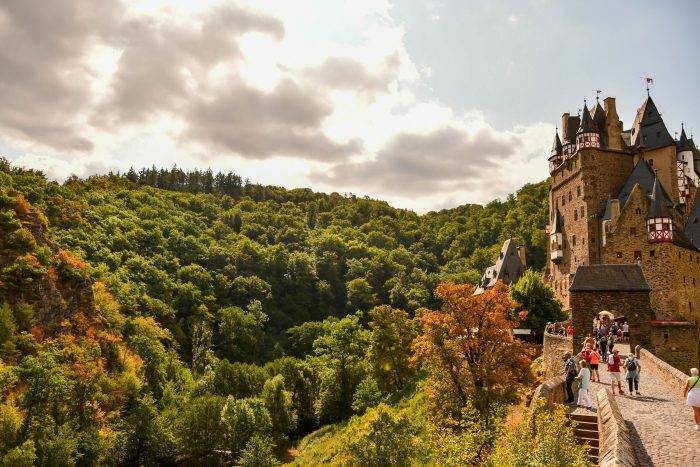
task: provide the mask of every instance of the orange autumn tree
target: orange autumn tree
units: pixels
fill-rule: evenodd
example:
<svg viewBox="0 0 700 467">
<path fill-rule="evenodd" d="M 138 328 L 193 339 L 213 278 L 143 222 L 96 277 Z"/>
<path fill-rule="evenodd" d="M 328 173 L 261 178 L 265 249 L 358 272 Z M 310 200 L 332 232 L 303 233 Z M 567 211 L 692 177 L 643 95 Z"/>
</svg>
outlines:
<svg viewBox="0 0 700 467">
<path fill-rule="evenodd" d="M 506 405 L 518 402 L 520 390 L 532 379 L 530 369 L 531 357 L 520 341 L 514 340 L 512 331 L 526 315 L 514 315 L 515 303 L 509 296 L 509 288 L 499 281 L 494 287 L 478 295 L 473 295 L 474 287 L 468 285 L 440 284 L 434 293 L 442 302 L 441 309 L 436 311 L 428 310 L 421 314 L 422 332 L 414 341 L 414 359 L 421 362 L 428 373 L 426 390 L 429 413 L 452 419 L 462 418 L 467 410 L 474 411 L 484 425 L 489 426 Z"/>
</svg>

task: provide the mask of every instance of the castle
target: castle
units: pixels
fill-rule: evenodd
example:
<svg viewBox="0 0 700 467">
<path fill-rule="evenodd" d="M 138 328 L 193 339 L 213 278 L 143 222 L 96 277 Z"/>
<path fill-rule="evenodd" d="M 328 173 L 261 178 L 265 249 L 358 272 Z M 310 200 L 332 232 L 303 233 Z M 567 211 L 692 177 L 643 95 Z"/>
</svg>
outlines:
<svg viewBox="0 0 700 467">
<path fill-rule="evenodd" d="M 671 136 L 653 99 L 649 95 L 637 112 L 631 128 L 625 131 L 617 113 L 615 98 L 609 97 L 589 110 L 585 102 L 580 116 L 563 115 L 561 133 L 557 132 L 549 158 L 550 205 L 548 258 L 545 277 L 572 317 L 577 341 L 589 331 L 592 317 L 604 308 L 627 317 L 635 342 L 653 350 L 672 364 L 685 367 L 698 361 L 700 353 L 699 331 L 700 313 L 700 153 L 682 126 L 678 140 Z"/>
</svg>

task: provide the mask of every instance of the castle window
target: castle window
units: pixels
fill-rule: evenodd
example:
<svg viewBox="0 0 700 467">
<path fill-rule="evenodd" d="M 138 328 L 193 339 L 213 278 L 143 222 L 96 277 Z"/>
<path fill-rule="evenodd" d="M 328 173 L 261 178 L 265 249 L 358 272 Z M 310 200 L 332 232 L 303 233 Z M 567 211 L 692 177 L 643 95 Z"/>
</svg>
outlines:
<svg viewBox="0 0 700 467">
<path fill-rule="evenodd" d="M 568 194 L 568 201 L 572 201 L 572 194 L 570 191 Z"/>
<path fill-rule="evenodd" d="M 562 207 L 565 206 L 566 201 L 566 197 L 564 196 L 562 196 Z"/>
<path fill-rule="evenodd" d="M 581 214 L 580 214 L 582 218 L 585 217 L 585 206 L 581 206 Z"/>
<path fill-rule="evenodd" d="M 653 159 L 649 159 L 648 162 L 649 166 L 653 167 L 654 166 L 654 162 Z"/>
<path fill-rule="evenodd" d="M 572 237 L 572 246 L 576 246 L 576 237 L 574 234 Z"/>
<path fill-rule="evenodd" d="M 649 255 L 651 257 L 655 257 L 655 250 L 650 250 Z"/>
<path fill-rule="evenodd" d="M 596 243 L 596 239 L 595 237 L 591 237 L 591 243 L 595 243 L 594 244 Z"/>
<path fill-rule="evenodd" d="M 582 239 L 582 244 L 585 245 L 586 243 L 586 239 L 584 236 Z"/>
<path fill-rule="evenodd" d="M 683 276 L 683 283 L 686 284 L 686 278 L 687 277 Z"/>
<path fill-rule="evenodd" d="M 630 235 L 634 237 L 638 236 L 637 235 L 637 232 L 636 227 L 631 227 L 630 230 Z"/>
<path fill-rule="evenodd" d="M 578 219 L 578 212 L 576 211 L 574 211 L 574 221 L 577 221 Z"/>
<path fill-rule="evenodd" d="M 635 213 L 635 214 L 640 215 L 641 215 L 641 210 L 640 208 L 636 208 Z"/>
<path fill-rule="evenodd" d="M 642 252 L 638 250 L 637 249 L 634 253 L 634 260 L 637 261 L 641 261 L 642 259 Z"/>
<path fill-rule="evenodd" d="M 581 187 L 580 184 L 577 188 L 577 196 L 579 196 L 580 198 L 581 194 Z"/>
<path fill-rule="evenodd" d="M 623 254 L 622 256 L 622 252 L 618 252 L 620 251 L 616 252 L 616 257 L 618 258 L 622 258 Z"/>
<path fill-rule="evenodd" d="M 696 285 L 696 281 L 695 278 L 692 278 L 692 285 L 694 286 Z"/>
</svg>

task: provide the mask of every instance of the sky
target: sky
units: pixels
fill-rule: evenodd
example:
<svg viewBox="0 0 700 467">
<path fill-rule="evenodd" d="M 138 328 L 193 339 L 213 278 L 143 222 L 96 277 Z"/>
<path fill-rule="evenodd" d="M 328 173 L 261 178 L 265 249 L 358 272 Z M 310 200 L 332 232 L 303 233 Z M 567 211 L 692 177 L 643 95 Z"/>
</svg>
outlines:
<svg viewBox="0 0 700 467">
<path fill-rule="evenodd" d="M 43 170 L 49 178 L 62 181 L 71 175 L 85 176 L 148 166 L 194 168 L 233 171 L 252 182 L 368 196 L 421 212 L 502 198 L 526 183 L 546 179 L 548 153 L 562 112 L 578 113 L 585 99 L 595 103 L 596 92 L 617 98 L 617 110 L 627 129 L 645 97 L 643 76 L 654 77 L 651 93 L 672 135 L 684 125 L 700 134 L 700 55 L 699 1 L 469 0 L 138 0 L 2 0 L 0 10 L 0 154 L 16 165 Z"/>
</svg>

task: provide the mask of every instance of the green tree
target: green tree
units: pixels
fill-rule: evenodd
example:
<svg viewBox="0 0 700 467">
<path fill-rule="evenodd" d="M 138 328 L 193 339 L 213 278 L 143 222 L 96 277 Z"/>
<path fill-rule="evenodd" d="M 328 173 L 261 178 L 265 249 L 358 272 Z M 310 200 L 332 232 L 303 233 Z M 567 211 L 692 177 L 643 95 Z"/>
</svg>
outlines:
<svg viewBox="0 0 700 467">
<path fill-rule="evenodd" d="M 347 305 L 349 310 L 354 312 L 358 310 L 362 311 L 366 311 L 368 310 L 377 303 L 377 297 L 372 287 L 366 279 L 362 278 L 357 278 L 347 282 Z"/>
<path fill-rule="evenodd" d="M 253 436 L 257 435 L 267 437 L 271 436 L 272 432 L 272 420 L 262 400 L 254 398 L 249 398 L 236 400 L 229 395 L 221 413 L 221 417 L 223 440 L 225 448 L 231 451 L 234 456 L 238 456 L 243 450 Z"/>
<path fill-rule="evenodd" d="M 374 409 L 370 409 L 357 425 L 348 430 L 345 441 L 345 453 L 349 460 L 350 465 L 373 467 L 386 467 L 410 465 L 414 454 L 412 438 L 410 431 L 410 421 L 404 416 L 397 415 L 390 407 L 385 404 L 381 404 Z"/>
<path fill-rule="evenodd" d="M 366 377 L 358 385 L 353 396 L 352 410 L 356 414 L 360 415 L 366 412 L 370 408 L 374 407 L 382 401 L 382 394 L 375 379 L 371 377 Z"/>
<path fill-rule="evenodd" d="M 264 335 L 263 328 L 268 318 L 261 308 L 259 302 L 253 302 L 246 311 L 238 307 L 229 307 L 221 309 L 218 314 L 219 334 L 222 349 L 225 355 L 232 360 L 252 361 L 257 357 L 260 345 Z"/>
<path fill-rule="evenodd" d="M 275 438 L 279 440 L 283 439 L 296 425 L 296 415 L 294 412 L 291 394 L 285 388 L 285 381 L 283 375 L 277 375 L 265 382 L 261 395 L 264 404 L 270 415 L 272 426 L 272 432 Z"/>
<path fill-rule="evenodd" d="M 191 400 L 182 413 L 177 427 L 179 443 L 184 455 L 193 460 L 216 462 L 219 457 L 217 451 L 222 447 L 222 410 L 226 401 L 222 396 L 202 395 Z"/>
<path fill-rule="evenodd" d="M 247 443 L 239 458 L 238 463 L 241 467 L 273 467 L 279 465 L 273 453 L 274 443 L 272 438 L 255 434 Z"/>
<path fill-rule="evenodd" d="M 541 274 L 531 269 L 529 269 L 511 289 L 510 294 L 512 299 L 519 304 L 516 311 L 527 311 L 527 316 L 522 324 L 525 327 L 531 329 L 537 333 L 543 332 L 547 322 L 563 321 L 567 319 L 567 314 L 563 312 L 561 302 L 555 297 L 553 289 L 547 284 L 543 282 Z"/>
<path fill-rule="evenodd" d="M 371 321 L 369 325 L 372 330 L 368 355 L 374 377 L 382 390 L 388 392 L 400 390 L 414 373 L 410 365 L 410 359 L 412 355 L 411 344 L 416 335 L 412 321 L 406 312 L 385 305 L 373 308 L 369 313 Z"/>
</svg>

